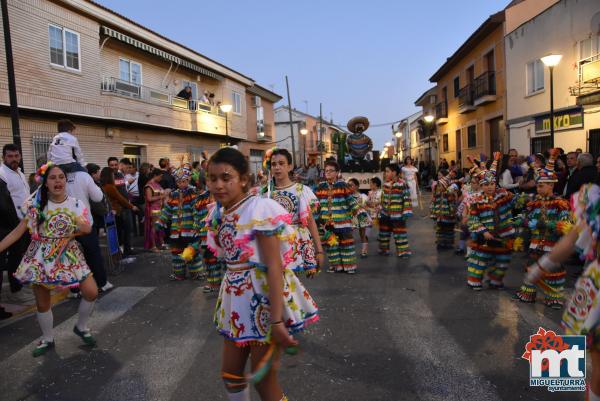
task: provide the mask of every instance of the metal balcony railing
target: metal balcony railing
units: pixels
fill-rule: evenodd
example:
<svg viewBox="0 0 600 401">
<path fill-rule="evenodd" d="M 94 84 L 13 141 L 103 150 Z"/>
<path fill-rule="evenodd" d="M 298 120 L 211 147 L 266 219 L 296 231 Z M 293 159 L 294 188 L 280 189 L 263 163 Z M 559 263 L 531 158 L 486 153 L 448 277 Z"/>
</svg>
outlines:
<svg viewBox="0 0 600 401">
<path fill-rule="evenodd" d="M 473 100 L 476 100 L 484 96 L 492 95 L 496 95 L 496 82 L 495 71 L 487 71 L 475 79 L 473 84 L 474 90 L 474 96 Z"/>
<path fill-rule="evenodd" d="M 447 101 L 443 101 L 438 103 L 437 102 L 435 109 L 435 113 L 436 119 L 443 118 L 447 118 L 448 114 Z"/>
<path fill-rule="evenodd" d="M 474 94 L 473 85 L 469 84 L 459 90 L 459 108 L 467 106 L 472 106 L 473 104 L 474 98 Z"/>
<path fill-rule="evenodd" d="M 165 91 L 140 85 L 112 77 L 104 77 L 101 82 L 101 91 L 131 98 L 155 104 L 160 104 L 171 107 L 184 110 L 188 110 L 192 112 L 203 112 L 223 116 L 218 107 L 213 105 L 201 102 L 197 100 L 189 100 L 180 98 Z"/>
</svg>

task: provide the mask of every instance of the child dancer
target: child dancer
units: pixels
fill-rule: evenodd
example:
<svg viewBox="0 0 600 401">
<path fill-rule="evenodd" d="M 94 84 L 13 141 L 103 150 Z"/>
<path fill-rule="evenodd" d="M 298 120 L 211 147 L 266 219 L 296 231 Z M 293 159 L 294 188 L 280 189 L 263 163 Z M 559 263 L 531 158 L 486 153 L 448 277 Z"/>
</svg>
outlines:
<svg viewBox="0 0 600 401">
<path fill-rule="evenodd" d="M 349 274 L 355 274 L 357 266 L 353 234 L 352 216 L 358 211 L 358 206 L 347 185 L 343 180 L 338 180 L 339 166 L 335 161 L 330 160 L 325 162 L 325 175 L 326 181 L 320 183 L 317 188 L 316 193 L 320 206 L 319 220 L 323 234 L 322 240 L 326 247 L 329 263 L 328 272 L 345 272 Z"/>
<path fill-rule="evenodd" d="M 370 190 L 367 197 L 367 208 L 371 217 L 374 226 L 378 226 L 378 221 L 381 209 L 381 197 L 382 199 L 381 180 L 377 177 L 373 177 L 370 181 Z"/>
<path fill-rule="evenodd" d="M 218 297 L 214 319 L 218 331 L 225 337 L 222 361 L 222 375 L 230 401 L 250 401 L 250 392 L 244 370 L 246 363 L 250 358 L 252 371 L 256 371 L 265 360 L 272 360 L 272 366 L 265 375 L 255 386 L 262 400 L 287 400 L 279 384 L 275 368 L 278 362 L 278 351 L 275 347 L 289 347 L 299 344 L 290 334 L 319 319 L 316 305 L 293 271 L 293 263 L 297 260 L 293 256 L 294 231 L 288 224 L 292 217 L 277 202 L 248 194 L 249 166 L 243 154 L 232 148 L 221 148 L 209 160 L 207 183 L 210 191 L 218 203 L 209 213 L 207 221 L 209 231 L 207 241 L 209 248 L 226 263 L 227 269 Z"/>
<path fill-rule="evenodd" d="M 362 247 L 361 250 L 361 258 L 366 258 L 368 255 L 368 240 L 366 232 L 367 228 L 372 227 L 372 220 L 367 208 L 367 195 L 359 193 L 360 182 L 355 178 L 350 178 L 348 181 L 349 188 L 353 195 L 358 206 L 357 212 L 353 219 L 353 226 L 358 229 L 361 240 Z"/>
<path fill-rule="evenodd" d="M 469 236 L 468 224 L 469 208 L 474 199 L 480 192 L 479 178 L 480 168 L 480 162 L 467 157 L 467 159 L 474 165 L 469 171 L 469 182 L 462 186 L 462 193 L 457 211 L 457 218 L 460 223 L 460 232 L 459 243 L 455 253 L 461 255 L 465 253 L 466 249 L 466 242 Z"/>
<path fill-rule="evenodd" d="M 527 203 L 524 225 L 530 229 L 531 235 L 529 250 L 533 260 L 537 260 L 546 253 L 551 251 L 562 235 L 571 227 L 570 218 L 570 206 L 567 201 L 553 194 L 554 184 L 559 181 L 554 169 L 554 165 L 559 149 L 551 149 L 549 158 L 545 169 L 539 169 L 536 177 L 537 195 L 533 200 Z M 555 309 L 562 309 L 563 295 L 566 273 L 565 269 L 561 266 L 555 272 L 546 274 L 542 279 L 542 289 L 545 295 L 544 304 Z M 536 285 L 525 281 L 515 296 L 523 302 L 532 303 L 536 301 Z"/>
<path fill-rule="evenodd" d="M 54 288 L 68 287 L 73 288 L 79 287 L 82 297 L 78 312 L 78 320 L 73 329 L 74 333 L 81 338 L 86 345 L 94 346 L 96 342 L 87 326 L 97 295 L 97 285 L 74 236 L 89 234 L 92 228 L 89 221 L 89 212 L 80 201 L 67 195 L 66 190 L 66 175 L 61 166 L 49 163 L 39 168 L 37 177 L 41 179 L 40 188 L 25 202 L 26 215 L 19 225 L 0 242 L 0 253 L 15 242 L 29 229 L 32 240 L 15 274 L 16 278 L 23 284 L 31 284 L 36 300 L 38 322 L 42 331 L 42 336 L 33 352 L 34 357 L 41 356 L 54 347 L 53 318 L 51 307 L 50 290 Z"/>
<path fill-rule="evenodd" d="M 210 209 L 215 206 L 211 196 L 208 190 L 203 190 L 197 197 L 194 206 L 195 229 L 199 236 L 198 241 L 192 245 L 193 251 L 188 246 L 189 257 L 185 260 L 189 262 L 194 256 L 196 252 L 200 252 L 206 269 L 207 283 L 203 288 L 203 292 L 208 293 L 218 290 L 221 284 L 223 269 L 223 265 L 221 261 L 217 259 L 213 252 L 207 246 L 207 236 L 208 228 L 206 224 L 206 218 Z M 200 249 L 196 249 L 199 245 Z"/>
<path fill-rule="evenodd" d="M 412 215 L 412 211 L 410 193 L 407 186 L 403 180 L 398 178 L 398 175 L 400 170 L 397 164 L 391 164 L 385 167 L 385 177 L 386 181 L 383 186 L 382 195 L 382 207 L 379 220 L 380 224 L 379 231 L 379 253 L 388 256 L 390 253 L 390 238 L 393 233 L 396 246 L 397 257 L 407 257 L 411 255 L 408 243 L 406 224 L 406 219 Z"/>
<path fill-rule="evenodd" d="M 172 274 L 169 276 L 170 280 L 179 281 L 186 279 L 186 266 L 192 280 L 200 280 L 203 263 L 202 256 L 198 251 L 188 257 L 181 254 L 188 246 L 197 244 L 200 234 L 196 223 L 197 219 L 195 215 L 197 214 L 196 205 L 198 194 L 197 189 L 189 184 L 191 177 L 191 167 L 190 163 L 185 163 L 173 172 L 178 189 L 170 193 L 157 222 L 157 227 L 164 230 L 170 227 L 170 249 L 172 257 Z"/>
<path fill-rule="evenodd" d="M 315 275 L 324 261 L 324 254 L 317 226 L 313 215 L 318 212 L 318 200 L 310 188 L 300 183 L 294 183 L 289 177 L 293 167 L 291 154 L 286 149 L 272 148 L 265 153 L 264 167 L 273 178 L 262 191 L 264 196 L 273 199 L 292 215 L 292 226 L 296 232 L 296 254 L 299 259 L 297 264 L 296 273 L 305 273 L 309 278 Z"/>
<path fill-rule="evenodd" d="M 458 189 L 456 184 L 451 184 L 448 172 L 443 170 L 442 176 L 438 181 L 435 190 L 438 195 L 438 205 L 434 214 L 436 222 L 436 246 L 438 250 L 448 249 L 452 249 L 454 241 L 454 229 L 456 221 L 456 193 Z"/>
<path fill-rule="evenodd" d="M 495 152 L 493 162 L 489 170 L 483 168 L 479 174 L 482 193 L 476 197 L 470 207 L 469 228 L 472 240 L 470 244 L 471 249 L 467 260 L 468 264 L 468 275 L 467 284 L 474 290 L 481 290 L 484 272 L 489 268 L 490 284 L 491 289 L 502 289 L 504 276 L 510 262 L 512 250 L 512 237 L 515 231 L 512 220 L 512 212 L 513 194 L 502 188 L 496 188 L 496 172 L 498 161 L 501 156 L 501 152 Z"/>
</svg>

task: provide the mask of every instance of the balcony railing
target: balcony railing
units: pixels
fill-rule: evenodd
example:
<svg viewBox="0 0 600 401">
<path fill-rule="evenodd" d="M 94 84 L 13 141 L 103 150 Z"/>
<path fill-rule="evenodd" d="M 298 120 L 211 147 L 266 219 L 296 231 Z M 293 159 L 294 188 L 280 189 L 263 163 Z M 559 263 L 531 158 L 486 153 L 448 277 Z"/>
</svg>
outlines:
<svg viewBox="0 0 600 401">
<path fill-rule="evenodd" d="M 113 77 L 104 77 L 101 83 L 101 91 L 135 99 L 151 103 L 169 106 L 177 109 L 186 110 L 193 112 L 202 112 L 216 115 L 223 116 L 218 107 L 213 105 L 201 102 L 197 100 L 189 100 L 180 98 L 165 91 L 136 84 Z"/>
<path fill-rule="evenodd" d="M 473 101 L 474 95 L 473 85 L 469 84 L 459 90 L 459 108 L 460 108 L 473 105 Z"/>
<path fill-rule="evenodd" d="M 449 117 L 448 116 L 447 101 L 443 101 L 438 103 L 437 103 L 435 107 L 435 111 L 436 119 L 445 118 Z"/>
<path fill-rule="evenodd" d="M 496 95 L 496 82 L 495 71 L 487 71 L 476 78 L 473 84 L 474 88 L 474 101 L 485 96 L 492 96 Z"/>
</svg>

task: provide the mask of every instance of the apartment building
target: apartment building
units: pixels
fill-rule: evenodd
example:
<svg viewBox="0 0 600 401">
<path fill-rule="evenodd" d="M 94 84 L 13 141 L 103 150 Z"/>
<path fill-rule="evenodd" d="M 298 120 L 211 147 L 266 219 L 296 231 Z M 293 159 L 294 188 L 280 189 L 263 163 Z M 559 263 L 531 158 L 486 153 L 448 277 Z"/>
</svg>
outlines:
<svg viewBox="0 0 600 401">
<path fill-rule="evenodd" d="M 414 149 L 420 146 L 419 142 L 418 129 L 419 125 L 418 121 L 423 117 L 423 111 L 419 111 L 403 119 L 398 123 L 394 124 L 392 128 L 395 138 L 395 146 L 397 150 L 397 154 L 400 160 L 404 160 L 407 156 L 414 157 L 413 150 Z M 417 157 L 418 159 L 418 152 L 415 152 Z M 422 158 L 418 160 L 423 160 Z"/>
<path fill-rule="evenodd" d="M 414 103 L 416 107 L 421 107 L 420 117 L 413 120 L 409 126 L 410 136 L 410 155 L 414 160 L 419 162 L 423 161 L 427 163 L 431 161 L 437 164 L 439 154 L 438 143 L 438 137 L 436 127 L 434 120 L 437 101 L 437 87 L 433 87 L 423 93 Z"/>
<path fill-rule="evenodd" d="M 288 149 L 291 152 L 293 148 L 296 153 L 295 161 L 297 165 L 310 163 L 310 161 L 315 160 L 320 163 L 328 157 L 336 155 L 338 147 L 336 138 L 341 134 L 348 134 L 343 129 L 332 123 L 292 108 L 292 128 L 290 129 L 289 107 L 285 106 L 279 106 L 274 111 L 275 117 L 274 117 L 277 140 L 277 146 Z M 292 129 L 294 140 L 292 147 Z"/>
<path fill-rule="evenodd" d="M 430 82 L 436 84 L 435 124 L 439 146 L 439 158 L 461 161 L 463 166 L 468 155 L 477 156 L 481 153 L 489 155 L 494 151 L 504 151 L 508 150 L 505 126 L 504 30 L 505 12 L 501 11 L 487 18 L 481 25 L 446 61 L 430 78 Z"/>
<path fill-rule="evenodd" d="M 522 153 L 534 153 L 546 151 L 550 146 L 550 81 L 549 71 L 540 58 L 550 54 L 562 55 L 562 59 L 554 68 L 554 146 L 562 148 L 566 151 L 573 151 L 578 148 L 592 152 L 596 156 L 600 155 L 600 3 L 596 0 L 563 0 L 540 2 L 525 20 L 520 8 L 528 4 L 520 4 L 507 9 L 507 30 L 505 39 L 507 90 L 507 120 L 511 147 Z"/>
<path fill-rule="evenodd" d="M 137 164 L 146 161 L 156 165 L 162 156 L 176 160 L 182 153 L 190 153 L 196 160 L 202 151 L 213 152 L 228 143 L 237 144 L 248 156 L 265 148 L 267 142 L 273 140 L 273 103 L 280 99 L 278 95 L 258 85 L 250 78 L 193 50 L 175 42 L 107 8 L 88 0 L 9 0 L 8 2 L 25 171 L 31 172 L 44 158 L 50 139 L 56 131 L 56 120 L 70 117 L 78 127 L 76 132 L 87 161 L 105 165 L 107 156 L 130 156 Z M 6 56 L 1 45 L 0 56 L 0 144 L 12 142 L 8 105 Z M 189 85 L 193 97 L 189 101 L 177 95 Z M 231 105 L 231 111 L 224 113 L 220 105 Z"/>
</svg>

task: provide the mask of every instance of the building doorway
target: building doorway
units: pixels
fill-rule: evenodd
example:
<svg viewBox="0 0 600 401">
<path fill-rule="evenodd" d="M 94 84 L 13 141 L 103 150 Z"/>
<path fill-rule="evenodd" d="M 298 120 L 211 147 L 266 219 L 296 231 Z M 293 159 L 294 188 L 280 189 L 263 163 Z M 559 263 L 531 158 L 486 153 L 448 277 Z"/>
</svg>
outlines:
<svg viewBox="0 0 600 401">
<path fill-rule="evenodd" d="M 250 172 L 256 176 L 257 176 L 258 172 L 262 169 L 262 164 L 264 151 L 263 150 L 255 149 L 251 149 L 250 152 L 249 160 L 250 168 Z"/>
<path fill-rule="evenodd" d="M 596 159 L 600 154 L 600 129 L 591 129 L 589 130 L 588 143 L 588 150 Z"/>
<path fill-rule="evenodd" d="M 135 145 L 129 145 L 125 144 L 123 151 L 124 157 L 130 159 L 134 167 L 139 171 L 141 165 L 145 160 L 145 146 Z"/>
<path fill-rule="evenodd" d="M 504 128 L 503 121 L 503 117 L 499 117 L 488 121 L 488 127 L 490 135 L 490 148 L 488 154 L 491 156 L 493 152 L 497 151 L 504 152 L 503 145 Z"/>
<path fill-rule="evenodd" d="M 461 129 L 459 129 L 455 131 L 455 144 L 456 150 L 455 148 L 456 154 L 456 160 L 461 162 L 462 158 L 462 146 Z"/>
<path fill-rule="evenodd" d="M 551 148 L 551 137 L 548 135 L 546 136 L 534 138 L 531 139 L 531 154 L 542 153 Z"/>
</svg>

